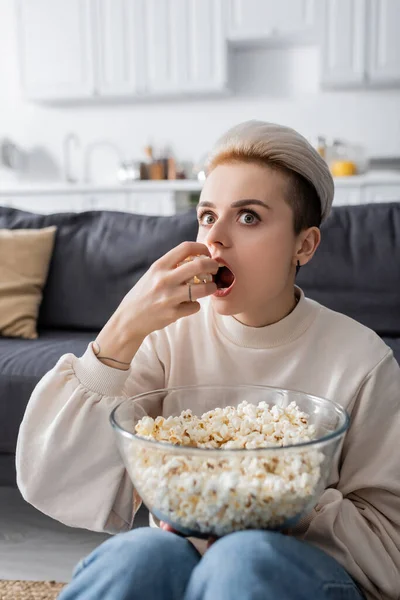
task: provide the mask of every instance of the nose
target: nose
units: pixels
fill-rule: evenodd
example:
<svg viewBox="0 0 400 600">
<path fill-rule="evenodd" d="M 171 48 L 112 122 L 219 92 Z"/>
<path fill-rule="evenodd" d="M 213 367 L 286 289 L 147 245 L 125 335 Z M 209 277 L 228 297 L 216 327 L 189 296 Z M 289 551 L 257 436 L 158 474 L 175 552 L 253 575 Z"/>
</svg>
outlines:
<svg viewBox="0 0 400 600">
<path fill-rule="evenodd" d="M 207 233 L 206 237 L 205 242 L 208 247 L 228 247 L 231 245 L 231 241 L 230 236 L 227 225 L 220 219 L 211 226 Z"/>
</svg>

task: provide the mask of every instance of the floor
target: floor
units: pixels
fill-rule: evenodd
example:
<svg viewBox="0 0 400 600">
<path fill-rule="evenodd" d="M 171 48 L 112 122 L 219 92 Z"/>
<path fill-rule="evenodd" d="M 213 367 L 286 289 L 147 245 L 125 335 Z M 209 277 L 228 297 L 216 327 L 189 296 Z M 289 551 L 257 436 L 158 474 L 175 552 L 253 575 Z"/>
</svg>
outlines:
<svg viewBox="0 0 400 600">
<path fill-rule="evenodd" d="M 97 546 L 109 537 L 108 535 L 77 529 L 70 528 L 44 515 L 23 500 L 16 488 L 0 487 L 0 579 L 19 580 L 54 580 L 60 582 L 69 582 L 75 564 L 83 557 L 88 554 Z M 136 517 L 137 526 L 144 526 L 149 523 L 145 511 L 141 510 Z"/>
</svg>

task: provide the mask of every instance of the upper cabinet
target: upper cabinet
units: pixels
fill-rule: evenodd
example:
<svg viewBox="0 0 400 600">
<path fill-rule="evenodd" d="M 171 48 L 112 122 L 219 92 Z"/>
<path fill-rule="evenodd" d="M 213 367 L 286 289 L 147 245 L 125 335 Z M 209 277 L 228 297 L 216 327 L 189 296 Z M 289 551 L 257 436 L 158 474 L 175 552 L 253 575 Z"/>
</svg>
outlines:
<svg viewBox="0 0 400 600">
<path fill-rule="evenodd" d="M 368 77 L 371 83 L 382 84 L 400 83 L 400 37 L 399 33 L 400 21 L 400 0 L 370 0 L 370 16 L 367 33 L 369 42 L 368 55 Z"/>
<path fill-rule="evenodd" d="M 142 52 L 141 41 L 141 6 L 139 1 L 115 0 L 92 0 L 94 9 L 93 16 L 95 71 L 95 94 L 102 97 L 117 96 L 134 96 L 144 92 L 143 74 L 140 69 L 140 60 Z"/>
<path fill-rule="evenodd" d="M 130 97 L 225 92 L 227 84 L 227 54 L 222 0 L 19 0 L 18 17 L 22 82 L 27 98 L 37 100 L 53 100 L 86 99 L 100 97 Z"/>
<path fill-rule="evenodd" d="M 185 93 L 196 93 L 225 91 L 227 86 L 227 54 L 223 8 L 223 0 L 146 0 L 144 4 L 143 26 L 145 46 L 143 55 L 145 59 L 145 68 L 147 76 L 147 92 L 152 93 L 168 94 L 177 92 Z"/>
<path fill-rule="evenodd" d="M 228 89 L 228 43 L 246 45 L 314 42 L 319 44 L 321 51 L 321 82 L 323 86 L 335 87 L 400 85 L 400 0 L 272 0 L 16 0 L 22 86 L 26 97 L 31 100 L 44 101 L 92 100 L 98 98 L 138 98 L 226 93 Z"/>
<path fill-rule="evenodd" d="M 277 2 L 273 0 L 225 0 L 228 4 L 228 13 L 227 17 L 228 25 L 228 39 L 234 42 L 265 42 L 277 40 L 286 41 L 296 41 L 316 39 L 317 21 L 317 9 L 316 0 L 281 0 Z"/>
<path fill-rule="evenodd" d="M 60 98 L 71 99 L 86 97 L 93 93 L 94 81 L 92 43 L 92 0 L 27 0 L 19 0 L 17 7 L 20 53 L 21 79 L 24 92 L 28 98 L 38 100 L 48 100 Z"/>
<path fill-rule="evenodd" d="M 330 87 L 370 86 L 395 85 L 400 84 L 400 37 L 397 30 L 400 23 L 400 0 L 322 0 L 321 71 L 321 80 L 323 85 Z"/>
<path fill-rule="evenodd" d="M 361 84 L 365 81 L 366 50 L 365 27 L 367 11 L 366 0 L 323 0 L 323 14 L 321 36 L 321 48 L 322 52 L 321 69 L 322 82 L 328 86 Z"/>
</svg>

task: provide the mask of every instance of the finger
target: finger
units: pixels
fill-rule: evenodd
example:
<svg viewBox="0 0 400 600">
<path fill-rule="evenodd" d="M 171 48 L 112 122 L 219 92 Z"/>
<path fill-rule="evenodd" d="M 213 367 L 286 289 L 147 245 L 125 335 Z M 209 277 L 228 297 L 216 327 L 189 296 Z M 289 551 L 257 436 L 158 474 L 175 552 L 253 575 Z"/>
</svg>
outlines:
<svg viewBox="0 0 400 600">
<path fill-rule="evenodd" d="M 205 255 L 211 257 L 210 252 L 206 245 L 198 242 L 188 242 L 186 241 L 171 250 L 158 260 L 159 265 L 164 268 L 174 268 L 179 263 L 186 259 L 188 256 Z"/>
<path fill-rule="evenodd" d="M 171 527 L 168 523 L 161 521 L 160 522 L 160 527 L 164 530 L 175 534 L 181 537 L 185 537 L 185 536 Z"/>
<path fill-rule="evenodd" d="M 175 530 L 167 523 L 163 521 L 160 521 L 160 527 L 164 530 L 172 532 L 175 532 Z"/>
<path fill-rule="evenodd" d="M 195 314 L 201 310 L 201 306 L 199 302 L 184 302 L 179 305 L 177 309 L 177 319 L 190 316 L 194 314 Z"/>
<path fill-rule="evenodd" d="M 194 276 L 198 276 L 204 274 L 210 274 L 215 275 L 220 267 L 220 264 L 216 261 L 210 258 L 197 258 L 194 260 L 180 265 L 170 273 L 171 280 L 177 283 L 183 283 L 191 280 Z"/>
<path fill-rule="evenodd" d="M 188 302 L 190 303 L 194 303 L 201 298 L 209 296 L 213 294 L 218 290 L 217 285 L 213 282 L 209 282 L 211 283 L 191 284 L 190 285 L 191 296 L 189 296 L 189 284 L 183 284 L 178 288 L 179 292 L 177 296 L 178 301 L 182 303 Z"/>
</svg>

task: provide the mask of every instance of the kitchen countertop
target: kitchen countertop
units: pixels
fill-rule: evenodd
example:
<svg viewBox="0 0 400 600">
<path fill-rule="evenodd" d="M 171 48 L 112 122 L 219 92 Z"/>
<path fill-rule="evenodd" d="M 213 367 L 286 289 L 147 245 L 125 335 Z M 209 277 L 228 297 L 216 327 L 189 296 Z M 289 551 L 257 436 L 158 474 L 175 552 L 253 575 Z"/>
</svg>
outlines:
<svg viewBox="0 0 400 600">
<path fill-rule="evenodd" d="M 14 183 L 6 182 L 0 183 L 0 196 L 52 194 L 81 194 L 102 193 L 141 192 L 200 192 L 204 182 L 196 180 L 177 180 L 175 181 L 139 181 L 127 184 L 116 183 L 79 183 L 73 184 L 62 182 L 54 182 Z M 334 178 L 335 186 L 340 187 L 372 185 L 400 185 L 400 171 L 371 171 L 364 174 L 346 177 L 340 177 Z"/>
</svg>

